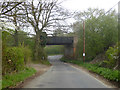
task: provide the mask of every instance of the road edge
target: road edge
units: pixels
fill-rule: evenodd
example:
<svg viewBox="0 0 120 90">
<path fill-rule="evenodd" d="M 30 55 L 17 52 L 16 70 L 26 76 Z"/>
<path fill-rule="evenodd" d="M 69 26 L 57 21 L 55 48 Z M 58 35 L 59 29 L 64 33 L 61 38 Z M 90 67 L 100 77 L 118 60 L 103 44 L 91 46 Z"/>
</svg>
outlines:
<svg viewBox="0 0 120 90">
<path fill-rule="evenodd" d="M 42 71 L 37 71 L 36 73 L 31 76 L 27 78 L 23 81 L 17 83 L 16 86 L 12 86 L 8 88 L 22 88 L 31 81 L 37 77 L 41 76 L 48 71 L 49 71 L 52 66 L 51 64 L 49 67 L 48 65 L 48 68 L 46 70 L 41 72 Z"/>
<path fill-rule="evenodd" d="M 99 75 L 93 72 L 92 72 L 85 68 L 84 67 L 73 64 L 69 63 L 64 63 L 67 64 L 74 68 L 82 71 L 86 73 L 98 81 L 105 86 L 109 88 L 120 88 L 118 87 L 115 85 L 114 85 L 106 79 Z"/>
</svg>

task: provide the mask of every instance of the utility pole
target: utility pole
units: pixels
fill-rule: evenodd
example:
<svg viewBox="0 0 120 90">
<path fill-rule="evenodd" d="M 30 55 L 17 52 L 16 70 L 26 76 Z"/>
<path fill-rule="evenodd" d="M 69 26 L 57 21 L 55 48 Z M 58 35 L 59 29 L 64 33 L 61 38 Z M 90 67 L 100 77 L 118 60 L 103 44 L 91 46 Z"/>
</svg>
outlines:
<svg viewBox="0 0 120 90">
<path fill-rule="evenodd" d="M 85 62 L 85 21 L 83 21 L 83 62 Z"/>
</svg>

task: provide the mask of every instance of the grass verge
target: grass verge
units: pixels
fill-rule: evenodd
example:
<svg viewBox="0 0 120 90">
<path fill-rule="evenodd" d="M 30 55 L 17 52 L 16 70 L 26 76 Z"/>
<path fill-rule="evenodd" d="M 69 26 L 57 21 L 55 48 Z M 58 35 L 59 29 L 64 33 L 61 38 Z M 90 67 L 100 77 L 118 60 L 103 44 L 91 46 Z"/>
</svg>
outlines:
<svg viewBox="0 0 120 90">
<path fill-rule="evenodd" d="M 107 79 L 111 81 L 116 81 L 114 82 L 120 83 L 120 71 L 116 70 L 113 70 L 108 68 L 100 67 L 100 66 L 96 64 L 84 63 L 82 61 L 76 60 L 70 60 L 63 58 L 61 58 L 61 61 L 69 63 L 78 64 L 76 65 L 84 67 L 90 71 L 91 71 L 102 76 Z"/>
<path fill-rule="evenodd" d="M 9 74 L 2 77 L 2 88 L 7 88 L 11 86 L 14 86 L 19 82 L 23 81 L 27 78 L 31 76 L 36 73 L 36 70 L 32 68 L 26 68 L 25 70 L 14 74 Z"/>
<path fill-rule="evenodd" d="M 32 63 L 37 64 L 42 64 L 50 66 L 52 64 L 47 60 L 41 60 L 37 61 L 32 61 Z"/>
<path fill-rule="evenodd" d="M 40 62 L 42 63 L 41 64 L 47 65 L 51 65 L 51 64 L 48 60 L 44 60 Z"/>
<path fill-rule="evenodd" d="M 57 55 L 65 53 L 64 52 L 64 46 L 62 45 L 48 45 L 50 46 L 46 46 L 44 49 L 47 55 Z"/>
</svg>

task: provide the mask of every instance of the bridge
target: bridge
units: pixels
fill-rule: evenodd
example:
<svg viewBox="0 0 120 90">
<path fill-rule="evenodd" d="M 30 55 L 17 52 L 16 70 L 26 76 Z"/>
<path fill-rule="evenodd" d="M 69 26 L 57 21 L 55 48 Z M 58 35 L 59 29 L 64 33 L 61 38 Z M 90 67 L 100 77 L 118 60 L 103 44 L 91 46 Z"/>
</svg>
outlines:
<svg viewBox="0 0 120 90">
<path fill-rule="evenodd" d="M 74 58 L 75 56 L 76 46 L 78 39 L 77 41 L 77 37 L 64 37 L 55 36 L 51 37 L 47 37 L 47 40 L 46 45 L 64 45 L 65 46 L 64 51 L 64 56 L 68 58 Z"/>
<path fill-rule="evenodd" d="M 74 38 L 72 37 L 60 37 L 56 36 L 58 37 L 54 36 L 52 37 L 47 37 L 47 43 L 45 44 L 50 45 L 72 45 L 74 40 Z"/>
</svg>

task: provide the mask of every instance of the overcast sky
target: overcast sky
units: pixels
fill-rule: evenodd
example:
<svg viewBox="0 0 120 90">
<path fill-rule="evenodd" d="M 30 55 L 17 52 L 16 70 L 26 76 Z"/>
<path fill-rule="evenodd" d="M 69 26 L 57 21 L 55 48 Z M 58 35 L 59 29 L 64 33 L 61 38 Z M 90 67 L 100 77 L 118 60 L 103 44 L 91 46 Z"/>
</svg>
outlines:
<svg viewBox="0 0 120 90">
<path fill-rule="evenodd" d="M 118 3 L 120 0 L 57 0 L 59 1 L 63 1 L 61 4 L 62 6 L 72 12 L 77 11 L 84 11 L 88 9 L 89 8 L 94 8 L 103 9 L 107 12 L 109 10 L 114 6 L 116 6 L 111 10 L 115 10 L 114 9 L 118 12 Z M 72 24 L 73 22 L 74 24 L 74 19 L 72 18 L 68 20 L 68 23 Z"/>
<path fill-rule="evenodd" d="M 83 11 L 88 9 L 89 7 L 94 8 L 105 9 L 105 11 L 109 10 L 111 8 L 120 1 L 120 0 L 63 0 L 62 6 L 72 11 Z M 117 5 L 113 8 L 117 10 L 118 6 Z"/>
</svg>

